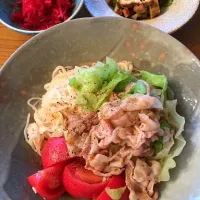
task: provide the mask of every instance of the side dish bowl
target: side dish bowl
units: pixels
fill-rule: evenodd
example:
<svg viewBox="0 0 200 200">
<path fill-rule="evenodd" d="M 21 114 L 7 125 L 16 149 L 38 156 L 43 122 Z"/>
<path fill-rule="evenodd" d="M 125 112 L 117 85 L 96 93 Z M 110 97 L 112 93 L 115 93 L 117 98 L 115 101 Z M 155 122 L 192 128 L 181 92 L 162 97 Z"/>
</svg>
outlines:
<svg viewBox="0 0 200 200">
<path fill-rule="evenodd" d="M 168 7 L 164 8 L 161 10 L 161 14 L 157 17 L 153 18 L 154 19 L 143 20 L 141 21 L 152 26 L 158 29 L 167 33 L 171 33 L 179 29 L 180 28 L 190 20 L 195 13 L 199 5 L 199 0 L 192 0 L 194 1 L 188 0 L 173 0 L 173 4 Z M 89 0 L 85 0 L 85 4 L 87 8 L 92 15 L 96 17 L 107 16 L 111 16 L 120 17 L 110 8 L 105 0 L 95 0 L 97 1 Z"/>
<path fill-rule="evenodd" d="M 31 35 L 37 34 L 41 32 L 43 31 L 41 30 L 30 30 L 23 27 L 17 23 L 12 21 L 11 19 L 13 7 L 12 4 L 13 4 L 18 1 L 14 0 L 3 0 L 1 1 L 0 2 L 0 22 L 12 30 L 13 30 L 20 33 Z M 74 6 L 71 16 L 65 21 L 68 21 L 72 19 L 77 15 L 81 8 L 84 0 L 73 0 L 73 3 L 75 3 L 75 8 Z"/>
</svg>

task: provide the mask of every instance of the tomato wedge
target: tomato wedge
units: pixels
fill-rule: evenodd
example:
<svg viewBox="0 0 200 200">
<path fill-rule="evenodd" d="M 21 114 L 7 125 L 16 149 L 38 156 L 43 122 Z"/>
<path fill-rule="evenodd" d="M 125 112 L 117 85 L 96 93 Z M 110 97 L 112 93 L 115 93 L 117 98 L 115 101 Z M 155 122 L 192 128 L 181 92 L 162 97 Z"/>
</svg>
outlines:
<svg viewBox="0 0 200 200">
<path fill-rule="evenodd" d="M 107 184 L 106 188 L 115 189 L 120 188 L 126 186 L 125 179 L 125 178 L 124 174 L 120 174 L 122 175 L 113 176 L 108 183 L 108 186 Z M 112 199 L 107 193 L 105 189 L 97 198 L 94 199 L 97 200 L 112 200 Z M 128 200 L 129 198 L 129 191 L 126 187 L 126 189 L 122 195 L 120 199 L 121 200 Z"/>
<path fill-rule="evenodd" d="M 78 168 L 80 167 L 76 168 L 75 175 L 77 177 L 83 181 L 87 183 L 92 184 L 99 183 L 103 181 L 103 178 L 94 174 L 93 172 L 88 170 L 84 168 Z"/>
<path fill-rule="evenodd" d="M 64 137 L 55 137 L 53 138 L 49 138 L 47 142 L 45 144 L 42 150 L 42 163 L 44 168 L 47 168 L 52 166 L 55 164 L 69 160 L 70 158 L 68 154 L 68 150 Z"/>
<path fill-rule="evenodd" d="M 28 177 L 28 180 L 34 191 L 36 192 L 42 197 L 48 200 L 54 200 L 58 198 L 64 194 L 65 190 L 62 184 L 62 176 L 65 165 L 65 163 L 60 163 L 40 171 Z"/>
<path fill-rule="evenodd" d="M 98 196 L 105 188 L 108 182 L 109 181 L 101 182 L 102 178 L 97 176 L 90 171 L 85 169 L 84 168 L 84 164 L 81 160 L 77 160 L 72 162 L 65 167 L 63 175 L 63 184 L 67 192 L 72 196 L 76 198 L 93 198 Z M 85 173 L 85 175 L 82 174 Z M 91 180 L 94 179 L 94 181 Z"/>
</svg>

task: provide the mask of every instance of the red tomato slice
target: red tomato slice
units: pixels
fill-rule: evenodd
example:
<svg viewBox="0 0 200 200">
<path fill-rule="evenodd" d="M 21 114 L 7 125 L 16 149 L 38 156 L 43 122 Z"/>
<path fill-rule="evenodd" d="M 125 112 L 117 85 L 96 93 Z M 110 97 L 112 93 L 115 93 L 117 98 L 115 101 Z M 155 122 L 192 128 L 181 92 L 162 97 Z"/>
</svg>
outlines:
<svg viewBox="0 0 200 200">
<path fill-rule="evenodd" d="M 111 189 L 115 189 L 120 188 L 126 186 L 125 179 L 125 178 L 124 174 L 120 174 L 122 175 L 113 176 L 108 183 L 109 184 L 105 187 L 107 187 Z M 107 193 L 105 189 L 98 197 L 98 198 L 95 199 L 97 200 L 112 200 L 112 199 Z M 120 199 L 121 200 L 128 200 L 129 198 L 129 191 L 126 187 L 126 189 L 122 195 Z"/>
<path fill-rule="evenodd" d="M 89 170 L 83 170 L 82 169 L 84 169 L 84 166 L 82 162 L 83 161 L 77 160 L 75 161 L 71 163 L 66 166 L 63 175 L 63 184 L 67 192 L 72 196 L 78 198 L 93 198 L 98 196 L 105 188 L 108 182 L 108 181 L 96 183 L 96 182 L 101 179 L 97 176 L 93 174 L 91 176 L 96 178 L 94 179 L 96 180 L 92 183 L 91 178 L 87 178 L 81 173 L 84 171 L 86 172 L 88 176 L 92 173 L 87 171 Z M 83 168 L 80 170 L 79 168 Z"/>
<path fill-rule="evenodd" d="M 45 144 L 42 150 L 42 163 L 44 168 L 47 168 L 52 166 L 57 163 L 69 160 L 70 158 L 68 154 L 68 150 L 64 137 L 56 137 L 54 138 L 49 138 L 47 142 Z"/>
<path fill-rule="evenodd" d="M 99 183 L 103 181 L 103 178 L 94 174 L 93 172 L 84 168 L 76 168 L 75 175 L 76 176 L 83 181 L 87 183 L 92 184 Z"/>
<path fill-rule="evenodd" d="M 64 194 L 65 190 L 62 184 L 62 178 L 63 172 L 65 165 L 65 163 L 60 163 L 40 171 L 28 177 L 28 180 L 34 191 L 38 193 L 39 195 L 48 200 L 54 200 L 58 198 Z"/>
</svg>

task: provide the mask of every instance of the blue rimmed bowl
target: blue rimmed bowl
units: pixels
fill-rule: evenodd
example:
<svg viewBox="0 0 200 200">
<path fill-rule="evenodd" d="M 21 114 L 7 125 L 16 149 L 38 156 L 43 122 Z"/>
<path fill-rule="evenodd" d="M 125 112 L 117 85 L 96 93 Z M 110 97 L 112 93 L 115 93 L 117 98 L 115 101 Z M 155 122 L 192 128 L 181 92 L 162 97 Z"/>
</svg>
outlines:
<svg viewBox="0 0 200 200">
<path fill-rule="evenodd" d="M 23 27 L 16 23 L 12 22 L 11 17 L 12 11 L 13 9 L 12 4 L 18 1 L 16 0 L 0 0 L 0 22 L 9 28 L 17 32 L 25 34 L 32 35 L 37 34 L 43 31 L 44 30 L 30 30 Z M 73 10 L 72 15 L 65 21 L 68 21 L 72 19 L 77 15 L 81 8 L 83 4 L 84 0 L 73 0 L 73 1 L 76 5 Z"/>
</svg>

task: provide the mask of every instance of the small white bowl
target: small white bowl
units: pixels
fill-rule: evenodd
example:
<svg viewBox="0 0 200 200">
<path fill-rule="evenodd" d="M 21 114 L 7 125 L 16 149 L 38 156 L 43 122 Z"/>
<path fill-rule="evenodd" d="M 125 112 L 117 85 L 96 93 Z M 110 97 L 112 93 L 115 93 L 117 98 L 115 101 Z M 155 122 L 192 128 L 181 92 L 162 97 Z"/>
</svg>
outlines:
<svg viewBox="0 0 200 200">
<path fill-rule="evenodd" d="M 179 29 L 191 19 L 195 13 L 199 5 L 200 0 L 174 0 L 171 6 L 164 8 L 159 16 L 155 18 L 147 20 L 140 20 L 143 22 L 163 31 L 167 33 L 171 33 Z M 105 16 L 114 16 L 119 17 L 107 4 L 105 0 L 85 0 L 85 4 L 87 8 L 92 15 L 96 17 Z"/>
</svg>

